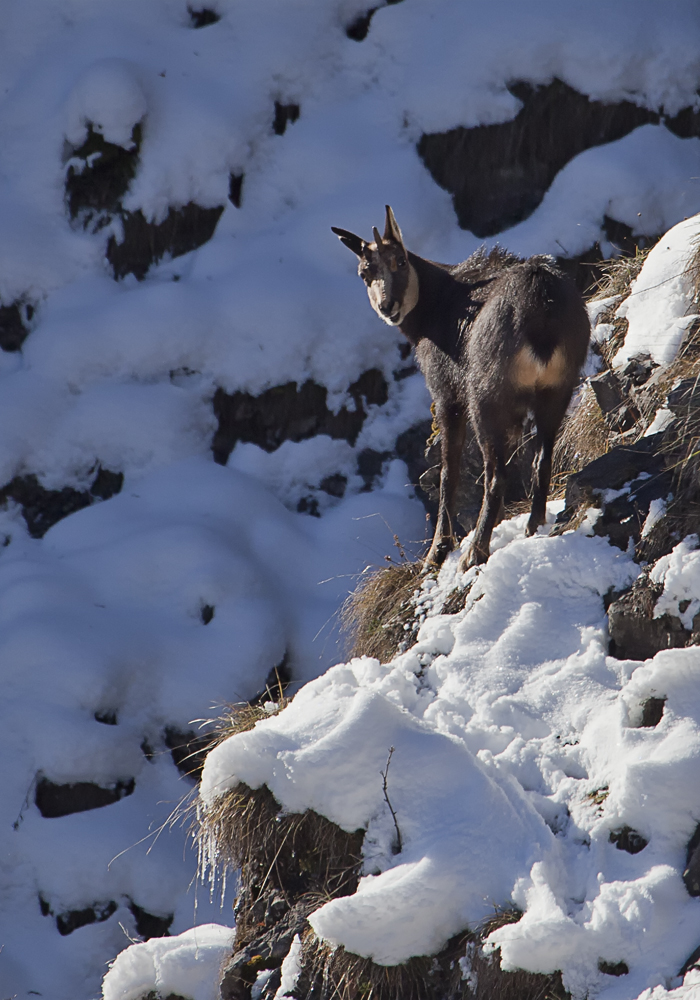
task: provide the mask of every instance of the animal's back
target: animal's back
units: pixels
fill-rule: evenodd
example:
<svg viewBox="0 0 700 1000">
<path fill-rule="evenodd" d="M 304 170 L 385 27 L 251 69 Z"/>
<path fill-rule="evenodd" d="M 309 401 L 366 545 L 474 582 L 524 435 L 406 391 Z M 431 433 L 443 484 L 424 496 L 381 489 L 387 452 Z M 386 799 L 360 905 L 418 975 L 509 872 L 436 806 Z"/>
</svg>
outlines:
<svg viewBox="0 0 700 1000">
<path fill-rule="evenodd" d="M 472 384 L 480 380 L 493 391 L 497 383 L 504 388 L 504 380 L 513 391 L 530 393 L 542 390 L 574 385 L 586 356 L 590 333 L 590 325 L 583 300 L 573 281 L 562 272 L 551 257 L 540 256 L 521 261 L 513 258 L 488 281 L 484 303 L 470 330 L 468 349 L 468 365 Z"/>
</svg>

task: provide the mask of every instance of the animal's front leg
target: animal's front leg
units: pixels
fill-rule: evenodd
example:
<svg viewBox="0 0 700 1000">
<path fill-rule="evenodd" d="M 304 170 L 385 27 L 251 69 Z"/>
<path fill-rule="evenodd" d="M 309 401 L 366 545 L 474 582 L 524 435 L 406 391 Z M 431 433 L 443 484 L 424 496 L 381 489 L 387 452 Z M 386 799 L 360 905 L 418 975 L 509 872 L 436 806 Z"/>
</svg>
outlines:
<svg viewBox="0 0 700 1000">
<path fill-rule="evenodd" d="M 425 565 L 440 566 L 455 546 L 453 526 L 454 502 L 460 475 L 461 461 L 466 432 L 466 411 L 457 405 L 443 406 L 436 402 L 436 419 L 440 429 L 441 451 L 441 468 L 439 505 L 436 529 L 431 547 L 425 559 Z"/>
</svg>

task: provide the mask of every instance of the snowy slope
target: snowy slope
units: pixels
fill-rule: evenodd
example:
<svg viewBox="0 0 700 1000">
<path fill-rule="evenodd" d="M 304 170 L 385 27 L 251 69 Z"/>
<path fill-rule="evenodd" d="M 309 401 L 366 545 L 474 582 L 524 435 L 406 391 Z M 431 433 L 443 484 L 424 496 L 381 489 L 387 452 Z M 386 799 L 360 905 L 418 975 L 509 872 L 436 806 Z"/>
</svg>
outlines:
<svg viewBox="0 0 700 1000">
<path fill-rule="evenodd" d="M 562 970 L 564 984 L 576 1000 L 596 996 L 610 1000 L 692 999 L 700 993 L 696 970 L 681 980 L 677 974 L 698 947 L 700 901 L 688 894 L 682 880 L 687 847 L 700 819 L 700 704 L 698 647 L 665 650 L 645 662 L 609 657 L 604 596 L 629 586 L 641 571 L 630 555 L 592 533 L 593 511 L 578 529 L 550 537 L 546 526 L 533 539 L 522 538 L 527 514 L 499 524 L 487 565 L 458 573 L 459 552 L 449 557 L 436 582 L 424 581 L 415 599 L 426 616 L 413 646 L 384 665 L 366 656 L 334 667 L 304 687 L 282 712 L 223 742 L 207 756 L 200 792 L 204 810 L 241 781 L 254 789 L 266 784 L 285 811 L 298 814 L 312 808 L 348 831 L 364 828 L 364 875 L 355 893 L 323 903 L 308 919 L 319 938 L 387 966 L 400 963 L 415 955 L 436 954 L 465 927 L 478 927 L 498 907 L 519 906 L 523 918 L 491 933 L 486 945 L 500 949 L 502 968 L 544 973 Z M 618 357 L 656 352 L 663 364 L 673 360 L 696 307 L 686 269 L 697 245 L 697 216 L 674 227 L 650 253 L 625 303 L 630 325 Z M 689 630 L 700 605 L 700 555 L 697 535 L 690 535 L 653 566 L 650 579 L 661 588 L 653 615 L 674 614 Z M 450 616 L 439 612 L 454 585 L 468 588 L 464 610 Z M 660 700 L 664 713 L 656 726 L 644 721 L 643 706 L 651 698 Z M 390 748 L 389 794 L 403 843 L 396 854 L 396 826 L 382 787 Z M 549 503 L 550 524 L 563 501 Z"/>
<path fill-rule="evenodd" d="M 355 465 L 362 448 L 391 451 L 398 434 L 429 415 L 421 377 L 393 378 L 400 361 L 397 338 L 369 310 L 349 256 L 328 229 L 336 224 L 366 233 L 390 201 L 414 250 L 456 261 L 478 246 L 475 236 L 458 228 L 448 193 L 437 187 L 414 150 L 421 131 L 509 120 L 519 107 L 506 85 L 514 79 L 545 83 L 555 75 L 597 100 L 627 100 L 672 114 L 696 101 L 700 18 L 693 3 L 544 4 L 538 17 L 518 2 L 461 4 L 453 0 L 409 0 L 376 12 L 365 42 L 349 40 L 344 28 L 367 9 L 361 0 L 218 0 L 219 21 L 197 30 L 184 0 L 92 4 L 89 0 L 5 0 L 0 49 L 0 302 L 20 304 L 31 330 L 20 352 L 0 352 L 0 486 L 18 475 L 35 474 L 44 487 L 87 489 L 99 466 L 125 475 L 122 493 L 60 521 L 41 539 L 29 537 L 16 506 L 1 512 L 0 629 L 4 774 L 0 858 L 0 985 L 7 995 L 83 1000 L 96 995 L 105 966 L 137 931 L 134 906 L 167 921 L 175 934 L 193 924 L 193 860 L 180 830 L 162 832 L 149 854 L 141 840 L 161 825 L 191 786 L 180 779 L 163 739 L 165 727 L 184 728 L 222 702 L 251 697 L 287 652 L 297 680 L 311 680 L 340 658 L 332 618 L 359 571 L 391 551 L 395 532 L 418 550 L 425 531 L 423 509 L 411 496 L 402 462 L 386 463 L 374 492 L 366 493 Z M 661 231 L 700 208 L 700 140 L 674 137 L 663 125 L 648 125 L 611 144 L 584 152 L 562 170 L 539 209 L 500 239 L 516 252 L 579 252 L 601 237 L 606 213 L 642 232 Z M 138 167 L 122 207 L 157 222 L 189 202 L 224 209 L 213 238 L 198 250 L 153 266 L 144 281 L 114 280 L 104 257 L 108 239 L 123 236 L 118 219 L 96 232 L 68 219 L 64 180 L 90 124 L 110 142 L 128 148 L 138 123 L 143 134 Z M 388 403 L 372 407 L 354 444 L 327 438 L 285 444 L 273 453 L 239 443 L 224 469 L 211 462 L 214 390 L 253 392 L 310 377 L 327 388 L 332 409 L 348 403 L 347 389 L 367 368 L 379 368 L 388 382 Z M 123 794 L 108 806 L 49 818 L 35 804 L 42 779 L 61 785 L 91 784 Z M 507 814 L 522 807 L 515 791 L 471 758 L 466 775 Z M 326 497 L 320 520 L 295 512 L 300 495 L 338 472 L 348 479 L 345 497 Z M 599 662 L 602 623 L 598 583 L 578 583 L 587 596 L 586 655 Z M 420 712 L 410 726 L 456 755 L 475 754 L 444 727 L 429 731 Z M 282 136 L 272 132 L 275 102 L 301 108 Z M 543 857 L 551 834 L 536 813 L 522 812 Z M 606 555 L 589 572 L 616 577 L 629 571 Z M 57 919 L 92 912 L 92 921 L 59 935 Z M 230 177 L 244 175 L 240 208 L 229 201 Z M 398 728 L 408 716 L 399 698 L 392 708 Z M 197 922 L 218 918 L 201 899 Z M 612 680 L 602 667 L 595 683 L 607 692 Z M 469 699 L 466 679 L 454 705 Z M 526 878 L 529 854 L 516 864 Z M 316 683 L 333 689 L 333 673 Z M 455 914 L 477 904 L 460 900 Z"/>
</svg>

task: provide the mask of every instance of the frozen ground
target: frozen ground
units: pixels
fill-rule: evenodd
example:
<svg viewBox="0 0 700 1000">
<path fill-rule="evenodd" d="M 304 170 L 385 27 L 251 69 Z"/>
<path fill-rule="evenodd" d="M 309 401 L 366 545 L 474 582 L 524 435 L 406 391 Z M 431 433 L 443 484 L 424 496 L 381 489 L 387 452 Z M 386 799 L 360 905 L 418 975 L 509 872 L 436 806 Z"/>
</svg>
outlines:
<svg viewBox="0 0 700 1000">
<path fill-rule="evenodd" d="M 391 450 L 398 434 L 429 414 L 421 377 L 393 378 L 399 362 L 397 337 L 373 315 L 331 224 L 368 233 L 390 201 L 413 250 L 441 259 L 458 261 L 479 243 L 457 226 L 449 195 L 433 182 L 414 150 L 421 131 L 509 120 L 519 108 L 506 86 L 512 79 L 546 82 L 557 76 L 595 99 L 628 100 L 672 114 L 697 100 L 700 18 L 693 3 L 544 3 L 538 16 L 520 4 L 412 0 L 377 11 L 365 42 L 349 40 L 344 29 L 366 6 L 361 0 L 218 0 L 219 22 L 196 30 L 184 0 L 96 5 L 88 0 L 5 0 L 0 47 L 0 301 L 31 306 L 30 331 L 21 353 L 0 352 L 0 484 L 32 472 L 46 488 L 86 488 L 99 465 L 126 476 L 121 494 L 63 520 L 37 541 L 12 505 L 1 514 L 0 627 L 4 777 L 0 829 L 0 986 L 4 995 L 86 1000 L 98 994 L 105 967 L 136 933 L 134 906 L 171 922 L 171 934 L 223 916 L 187 891 L 195 868 L 181 831 L 163 832 L 149 853 L 142 841 L 187 791 L 163 742 L 163 731 L 212 714 L 212 705 L 252 696 L 287 650 L 297 679 L 310 680 L 340 658 L 332 618 L 358 571 L 392 551 L 394 533 L 416 545 L 425 533 L 422 509 L 406 489 L 402 463 L 388 463 L 370 494 L 354 469 L 361 449 Z M 407 666 L 345 665 L 315 681 L 293 712 L 345 678 L 339 714 L 368 699 L 396 730 L 467 761 L 462 781 L 519 822 L 528 839 L 502 877 L 518 877 L 520 898 L 543 892 L 530 863 L 553 864 L 550 805 L 607 774 L 603 751 L 580 772 L 535 789 L 520 793 L 516 774 L 559 759 L 543 730 L 573 726 L 565 697 L 531 705 L 527 674 L 541 659 L 514 660 L 475 716 L 471 745 L 458 734 L 474 684 L 487 688 L 489 650 L 510 649 L 493 624 L 477 634 L 474 658 L 440 683 L 434 706 Z M 661 126 L 644 126 L 619 141 L 581 154 L 561 171 L 538 210 L 500 239 L 516 252 L 579 252 L 600 237 L 605 213 L 641 232 L 659 232 L 700 209 L 700 139 L 679 139 Z M 68 221 L 64 196 L 65 172 L 90 123 L 111 142 L 128 147 L 136 123 L 144 131 L 138 169 L 123 206 L 158 221 L 187 202 L 225 207 L 213 238 L 199 250 L 152 267 L 144 281 L 113 281 L 103 253 L 117 222 L 94 234 Z M 326 439 L 286 444 L 273 453 L 239 444 L 224 469 L 211 462 L 214 389 L 257 391 L 310 377 L 327 387 L 334 409 L 347 402 L 347 387 L 372 366 L 388 378 L 388 403 L 370 409 L 356 444 Z M 585 609 L 548 656 L 571 667 L 612 714 L 626 680 L 603 664 L 601 586 L 633 568 L 589 538 L 513 542 L 498 558 L 513 561 L 515 579 L 482 605 L 500 619 L 519 608 L 532 551 L 565 582 L 557 553 L 583 545 L 572 587 Z M 134 790 L 104 807 L 47 819 L 34 804 L 40 780 Z M 455 623 L 425 625 L 425 677 L 434 678 L 467 641 L 469 615 Z M 295 512 L 300 496 L 337 472 L 348 477 L 343 499 L 324 495 L 320 520 Z M 630 913 L 647 891 L 664 907 L 672 895 L 671 846 L 665 845 L 658 874 L 643 873 Z M 564 922 L 591 869 L 582 862 L 544 910 Z M 519 731 L 521 709 L 545 748 L 521 763 L 498 727 Z M 275 104 L 299 104 L 300 116 L 279 136 L 271 131 Z M 544 964 L 554 957 L 513 937 L 502 945 L 514 962 L 524 949 Z M 91 911 L 96 920 L 59 935 L 56 918 Z M 342 936 L 343 914 L 332 908 L 318 917 L 330 936 Z M 240 209 L 227 200 L 231 175 L 244 175 Z M 478 910 L 477 900 L 464 896 L 445 920 Z M 615 809 L 626 809 L 623 779 L 608 795 Z M 391 891 L 420 892 L 419 870 Z M 609 881 L 627 858 L 614 855 L 601 869 Z M 377 913 L 370 881 L 355 901 Z M 382 868 L 385 830 L 377 825 L 375 864 Z M 436 878 L 445 878 L 444 850 L 435 843 Z M 398 956 L 406 944 L 395 939 L 382 957 Z M 570 830 L 589 828 L 573 809 Z M 630 940 L 617 930 L 610 940 L 627 949 Z M 370 799 L 352 804 L 363 815 L 373 808 Z M 439 930 L 415 927 L 415 942 Z M 620 734 L 639 736 L 615 715 Z M 526 632 L 532 608 L 516 615 Z"/>
</svg>

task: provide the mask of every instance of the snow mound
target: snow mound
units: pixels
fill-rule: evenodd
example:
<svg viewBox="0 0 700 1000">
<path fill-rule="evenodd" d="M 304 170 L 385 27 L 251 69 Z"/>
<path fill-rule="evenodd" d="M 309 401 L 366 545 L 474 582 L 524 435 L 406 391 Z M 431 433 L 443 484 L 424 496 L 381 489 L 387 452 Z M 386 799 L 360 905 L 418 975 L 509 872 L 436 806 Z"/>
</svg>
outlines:
<svg viewBox="0 0 700 1000">
<path fill-rule="evenodd" d="M 632 284 L 629 295 L 617 310 L 617 316 L 626 317 L 629 323 L 624 343 L 613 359 L 614 366 L 619 367 L 636 354 L 648 353 L 657 364 L 667 364 L 675 358 L 687 330 L 699 318 L 694 308 L 692 278 L 688 273 L 688 267 L 700 237 L 700 216 L 695 215 L 671 228 L 650 252 L 637 278 Z"/>
<path fill-rule="evenodd" d="M 138 67 L 123 59 L 114 58 L 100 60 L 87 68 L 75 85 L 68 99 L 66 111 L 67 122 L 65 132 L 67 140 L 76 147 L 82 145 L 89 125 L 102 134 L 106 141 L 131 149 L 133 127 L 143 119 L 147 111 L 147 102 L 143 89 L 138 80 Z"/>
<path fill-rule="evenodd" d="M 233 929 L 215 924 L 205 924 L 169 938 L 156 938 L 127 947 L 112 964 L 103 982 L 102 992 L 103 1000 L 139 1000 L 153 992 L 163 997 L 173 994 L 197 1000 L 219 1000 L 219 969 L 232 948 Z"/>
</svg>

